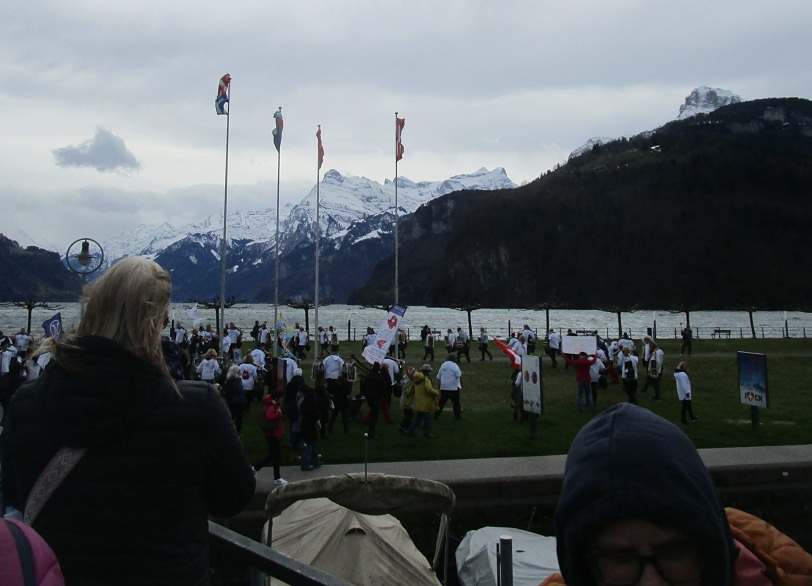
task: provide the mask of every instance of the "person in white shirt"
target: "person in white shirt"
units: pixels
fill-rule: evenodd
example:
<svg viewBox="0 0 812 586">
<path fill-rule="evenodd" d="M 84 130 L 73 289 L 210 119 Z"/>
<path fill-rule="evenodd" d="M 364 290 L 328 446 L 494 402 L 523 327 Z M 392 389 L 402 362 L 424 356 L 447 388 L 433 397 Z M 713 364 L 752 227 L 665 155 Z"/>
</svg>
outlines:
<svg viewBox="0 0 812 586">
<path fill-rule="evenodd" d="M 298 331 L 296 334 L 296 345 L 294 349 L 298 358 L 304 361 L 307 357 L 305 351 L 309 345 L 309 336 L 304 327 L 300 326 Z"/>
<path fill-rule="evenodd" d="M 222 356 L 225 356 L 227 359 L 230 355 L 230 349 L 232 344 L 232 340 L 229 335 L 227 330 L 225 328 L 223 331 L 223 337 L 221 341 L 221 346 Z"/>
<path fill-rule="evenodd" d="M 688 375 L 689 369 L 686 362 L 682 360 L 677 367 L 674 375 L 679 399 L 681 402 L 681 422 L 684 424 L 689 424 L 699 419 L 693 414 L 692 407 L 692 389 L 690 380 Z"/>
<path fill-rule="evenodd" d="M 603 360 L 605 359 L 605 353 L 601 350 L 597 350 L 597 361 L 590 366 L 591 387 L 591 391 L 593 402 L 593 406 L 597 406 L 597 397 L 600 378 L 605 372 L 605 364 Z"/>
<path fill-rule="evenodd" d="M 248 354 L 243 362 L 239 366 L 238 375 L 242 381 L 243 389 L 245 393 L 249 398 L 250 403 L 250 396 L 260 401 L 261 397 L 256 397 L 254 393 L 255 383 L 257 383 L 259 379 L 259 371 L 254 362 L 254 358 L 252 354 Z"/>
<path fill-rule="evenodd" d="M 522 332 L 526 340 L 528 353 L 531 354 L 535 352 L 536 342 L 536 338 L 535 334 L 528 324 L 525 324 Z"/>
<path fill-rule="evenodd" d="M 26 329 L 21 327 L 20 333 L 15 335 L 15 345 L 17 349 L 18 356 L 24 359 L 26 358 L 28 346 L 31 340 L 31 336 L 27 334 Z"/>
<path fill-rule="evenodd" d="M 434 362 L 434 345 L 435 339 L 433 334 L 431 330 L 429 330 L 426 335 L 424 342 L 424 355 L 423 360 L 425 361 L 430 355 L 430 362 Z"/>
<path fill-rule="evenodd" d="M 327 332 L 322 326 L 318 326 L 318 343 L 321 350 L 321 355 L 326 355 L 329 351 L 329 341 Z"/>
<path fill-rule="evenodd" d="M 619 362 L 621 370 L 624 390 L 628 396 L 628 402 L 635 404 L 639 403 L 636 396 L 638 385 L 638 357 L 631 353 L 628 346 L 622 346 L 622 350 L 619 356 Z"/>
<path fill-rule="evenodd" d="M 448 328 L 445 339 L 446 350 L 450 353 L 455 351 L 456 347 L 456 336 L 452 329 Z"/>
<path fill-rule="evenodd" d="M 253 357 L 253 362 L 256 367 L 261 369 L 265 369 L 266 363 L 266 359 L 265 344 L 261 342 L 258 347 L 251 351 L 250 355 Z"/>
<path fill-rule="evenodd" d="M 236 362 L 241 362 L 242 359 L 240 350 L 241 348 L 241 339 L 242 331 L 232 322 L 230 322 L 227 331 L 228 337 L 230 338 L 231 344 L 228 353 L 229 358 Z"/>
<path fill-rule="evenodd" d="M 345 433 L 348 433 L 349 402 L 348 397 L 349 392 L 346 384 L 344 375 L 346 366 L 345 361 L 338 355 L 339 345 L 332 345 L 328 356 L 324 358 L 323 363 L 325 378 L 327 385 L 327 390 L 334 404 L 334 409 L 329 424 L 329 431 L 332 432 L 334 423 L 340 414 Z"/>
<path fill-rule="evenodd" d="M 467 332 L 458 326 L 457 331 L 456 345 L 457 361 L 461 364 L 461 358 L 464 354 L 468 363 L 470 363 L 470 339 Z"/>
<path fill-rule="evenodd" d="M 547 348 L 547 354 L 551 359 L 553 368 L 557 366 L 557 356 L 560 355 L 561 337 L 554 329 L 550 329 L 547 336 L 548 347 Z"/>
<path fill-rule="evenodd" d="M 450 354 L 440 367 L 437 374 L 437 380 L 439 385 L 440 395 L 438 410 L 435 414 L 435 420 L 439 417 L 446 403 L 451 400 L 455 419 L 462 420 L 460 399 L 461 381 L 462 372 L 456 362 L 456 357 L 452 354 Z"/>
<path fill-rule="evenodd" d="M 176 324 L 175 337 L 175 341 L 180 347 L 186 341 L 186 337 L 187 333 L 180 323 Z"/>
<path fill-rule="evenodd" d="M 646 368 L 646 376 L 644 384 L 641 392 L 647 392 L 649 386 L 654 387 L 654 395 L 651 400 L 661 401 L 660 390 L 660 383 L 664 368 L 664 353 L 655 342 L 649 341 L 648 345 L 651 353 L 648 364 Z"/>
<path fill-rule="evenodd" d="M 485 354 L 487 354 L 491 362 L 493 358 L 488 349 L 489 336 L 485 328 L 481 326 L 480 331 L 480 335 L 478 341 L 479 346 L 478 347 L 481 353 L 482 357 L 480 361 L 485 361 Z"/>
<path fill-rule="evenodd" d="M 210 384 L 214 384 L 217 378 L 222 372 L 218 358 L 217 351 L 212 348 L 208 350 L 204 356 L 204 359 L 197 365 L 196 372 L 200 375 L 201 380 Z"/>
</svg>

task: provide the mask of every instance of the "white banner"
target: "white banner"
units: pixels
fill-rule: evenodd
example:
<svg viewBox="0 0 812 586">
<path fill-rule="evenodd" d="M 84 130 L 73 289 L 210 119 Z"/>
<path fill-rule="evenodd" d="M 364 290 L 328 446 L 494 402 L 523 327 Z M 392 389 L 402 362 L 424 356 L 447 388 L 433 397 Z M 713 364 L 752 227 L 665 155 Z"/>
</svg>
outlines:
<svg viewBox="0 0 812 586">
<path fill-rule="evenodd" d="M 395 337 L 400 323 L 408 306 L 400 305 L 396 305 L 391 309 L 378 329 L 374 343 L 366 346 L 362 353 L 363 357 L 371 364 L 382 362 L 386 356 L 392 341 Z"/>
<path fill-rule="evenodd" d="M 597 341 L 594 335 L 588 336 L 562 336 L 561 352 L 564 354 L 577 355 L 581 352 L 585 352 L 588 355 L 592 355 L 596 354 L 597 348 Z"/>
</svg>

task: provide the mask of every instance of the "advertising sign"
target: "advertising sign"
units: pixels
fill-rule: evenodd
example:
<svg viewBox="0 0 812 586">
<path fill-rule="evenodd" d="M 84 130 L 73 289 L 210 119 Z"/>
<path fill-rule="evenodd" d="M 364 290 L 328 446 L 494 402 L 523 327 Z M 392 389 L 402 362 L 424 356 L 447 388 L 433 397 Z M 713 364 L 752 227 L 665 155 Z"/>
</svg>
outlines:
<svg viewBox="0 0 812 586">
<path fill-rule="evenodd" d="M 754 407 L 769 408 L 769 397 L 767 379 L 767 358 L 765 354 L 761 354 L 745 352 L 737 352 L 738 374 L 740 397 L 740 403 Z"/>
<path fill-rule="evenodd" d="M 539 356 L 531 355 L 525 355 L 521 357 L 522 365 L 522 369 L 521 373 L 522 381 L 523 408 L 525 412 L 540 414 L 544 412 L 543 403 L 543 392 Z"/>
</svg>

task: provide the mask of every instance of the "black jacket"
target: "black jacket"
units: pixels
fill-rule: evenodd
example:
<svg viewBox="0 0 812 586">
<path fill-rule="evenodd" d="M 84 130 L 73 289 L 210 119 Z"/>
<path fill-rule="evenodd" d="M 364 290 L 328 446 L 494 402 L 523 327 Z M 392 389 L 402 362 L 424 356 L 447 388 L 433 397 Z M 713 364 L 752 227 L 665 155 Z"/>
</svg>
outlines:
<svg viewBox="0 0 812 586">
<path fill-rule="evenodd" d="M 87 452 L 46 503 L 33 526 L 56 552 L 68 584 L 209 584 L 207 515 L 231 516 L 244 509 L 255 490 L 255 476 L 238 437 L 225 402 L 214 388 L 206 383 L 179 381 L 180 395 L 173 390 L 159 372 L 109 340 L 94 336 L 79 339 L 87 357 L 78 370 L 69 372 L 53 361 L 38 379 L 21 387 L 12 399 L 3 440 L 3 479 L 6 504 L 21 510 L 37 477 L 60 446 L 87 447 Z"/>
</svg>

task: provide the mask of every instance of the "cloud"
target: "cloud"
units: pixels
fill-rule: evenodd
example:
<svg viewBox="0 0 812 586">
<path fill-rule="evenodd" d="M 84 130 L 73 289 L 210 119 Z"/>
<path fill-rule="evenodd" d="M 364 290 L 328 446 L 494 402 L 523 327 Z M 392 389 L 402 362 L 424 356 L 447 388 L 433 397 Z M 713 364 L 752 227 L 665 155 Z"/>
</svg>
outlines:
<svg viewBox="0 0 812 586">
<path fill-rule="evenodd" d="M 135 157 L 127 148 L 123 139 L 114 135 L 111 131 L 97 127 L 94 138 L 77 145 L 72 145 L 53 150 L 56 164 L 62 167 L 89 167 L 94 168 L 100 172 L 113 171 L 129 171 L 138 170 L 142 167 Z"/>
</svg>

